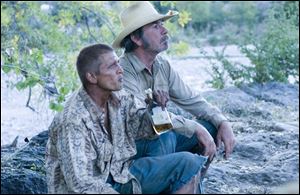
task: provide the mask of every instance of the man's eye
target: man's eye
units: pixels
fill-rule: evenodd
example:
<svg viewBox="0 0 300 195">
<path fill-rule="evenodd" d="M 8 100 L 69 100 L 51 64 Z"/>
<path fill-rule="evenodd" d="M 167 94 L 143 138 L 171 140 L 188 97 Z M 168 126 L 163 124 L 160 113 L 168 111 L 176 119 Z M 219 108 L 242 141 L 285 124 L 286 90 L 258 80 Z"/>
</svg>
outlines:
<svg viewBox="0 0 300 195">
<path fill-rule="evenodd" d="M 108 69 L 110 69 L 114 67 L 114 64 L 110 65 L 109 64 Z"/>
<path fill-rule="evenodd" d="M 117 66 L 117 63 L 115 63 L 111 65 L 107 68 L 112 69 Z"/>
</svg>

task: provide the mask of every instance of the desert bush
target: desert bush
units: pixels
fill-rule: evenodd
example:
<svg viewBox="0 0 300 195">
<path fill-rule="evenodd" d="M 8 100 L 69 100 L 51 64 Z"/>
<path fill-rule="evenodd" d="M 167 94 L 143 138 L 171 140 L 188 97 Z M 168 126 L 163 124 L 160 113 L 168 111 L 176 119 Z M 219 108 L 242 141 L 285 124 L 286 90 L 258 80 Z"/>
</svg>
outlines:
<svg viewBox="0 0 300 195">
<path fill-rule="evenodd" d="M 252 31 L 243 37 L 243 41 L 239 46 L 243 54 L 250 59 L 252 65 L 251 66 L 238 63 L 231 63 L 222 53 L 216 53 L 215 58 L 219 63 L 217 64 L 213 64 L 213 80 L 209 82 L 219 89 L 226 85 L 220 83 L 227 81 L 224 76 L 228 75 L 235 85 L 239 85 L 243 83 L 249 83 L 254 82 L 259 83 L 263 83 L 271 81 L 288 82 L 291 76 L 298 84 L 299 82 L 299 6 L 299 2 L 274 2 L 273 7 L 269 12 L 267 18 L 262 25 L 263 29 L 258 37 L 254 31 Z"/>
</svg>

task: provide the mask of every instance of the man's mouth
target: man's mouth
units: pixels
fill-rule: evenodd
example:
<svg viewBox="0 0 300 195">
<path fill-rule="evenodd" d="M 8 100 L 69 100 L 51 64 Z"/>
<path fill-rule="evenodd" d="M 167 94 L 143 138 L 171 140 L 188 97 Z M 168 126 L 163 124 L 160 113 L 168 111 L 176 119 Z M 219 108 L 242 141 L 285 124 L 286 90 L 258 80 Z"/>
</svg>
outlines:
<svg viewBox="0 0 300 195">
<path fill-rule="evenodd" d="M 167 42 L 169 38 L 170 37 L 166 36 L 161 39 L 161 43 Z"/>
</svg>

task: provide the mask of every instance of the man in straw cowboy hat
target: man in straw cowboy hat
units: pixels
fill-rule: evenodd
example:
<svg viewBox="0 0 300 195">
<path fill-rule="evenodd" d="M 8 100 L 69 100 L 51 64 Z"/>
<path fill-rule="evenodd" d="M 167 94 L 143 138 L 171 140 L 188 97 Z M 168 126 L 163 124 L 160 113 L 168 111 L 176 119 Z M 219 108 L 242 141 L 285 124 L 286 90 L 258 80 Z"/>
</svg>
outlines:
<svg viewBox="0 0 300 195">
<path fill-rule="evenodd" d="M 83 86 L 72 95 L 66 103 L 63 112 L 56 115 L 49 128 L 49 138 L 46 148 L 46 158 L 45 165 L 47 176 L 48 193 L 64 194 L 69 193 L 91 193 L 96 194 L 129 193 L 182 193 L 187 194 L 200 192 L 201 188 L 200 180 L 202 168 L 208 158 L 187 152 L 181 152 L 160 156 L 146 157 L 134 159 L 136 152 L 135 138 L 140 137 L 148 137 L 157 136 L 153 131 L 149 117 L 146 113 L 146 109 L 134 96 L 122 91 L 123 77 L 123 71 L 118 62 L 118 58 L 112 48 L 102 43 L 85 47 L 80 53 L 77 59 L 77 70 Z M 189 130 L 179 123 L 181 116 L 177 116 L 170 114 L 175 129 L 184 132 Z M 137 126 L 144 130 L 139 131 Z"/>
<path fill-rule="evenodd" d="M 165 107 L 169 98 L 180 107 L 197 117 L 198 126 L 190 126 L 195 133 L 190 136 L 183 136 L 173 131 L 163 134 L 158 138 L 153 140 L 140 140 L 136 142 L 138 151 L 137 156 L 153 156 L 182 151 L 195 151 L 200 154 L 207 155 L 207 151 L 211 151 L 215 144 L 219 149 L 223 143 L 225 150 L 225 156 L 226 160 L 232 152 L 235 142 L 234 135 L 230 124 L 218 109 L 210 104 L 198 94 L 192 91 L 190 87 L 182 81 L 179 75 L 171 66 L 168 61 L 159 55 L 159 53 L 168 49 L 168 32 L 163 23 L 166 20 L 178 14 L 176 11 L 170 11 L 165 15 L 159 14 L 149 2 L 139 2 L 131 5 L 120 14 L 120 18 L 123 28 L 113 43 L 113 48 L 125 48 L 125 52 L 120 58 L 120 63 L 124 70 L 124 87 L 131 93 L 141 99 L 145 99 L 145 90 L 149 88 L 158 94 L 157 103 Z M 199 134 L 207 134 L 216 141 L 212 144 Z M 183 124 L 189 120 L 183 120 Z M 187 128 L 190 125 L 186 124 Z"/>
</svg>

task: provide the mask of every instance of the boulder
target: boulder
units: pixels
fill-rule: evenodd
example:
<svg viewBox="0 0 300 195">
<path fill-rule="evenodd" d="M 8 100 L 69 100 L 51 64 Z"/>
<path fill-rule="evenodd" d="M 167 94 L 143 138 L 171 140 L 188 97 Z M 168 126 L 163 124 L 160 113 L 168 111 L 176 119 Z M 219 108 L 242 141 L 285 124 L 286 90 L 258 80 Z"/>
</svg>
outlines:
<svg viewBox="0 0 300 195">
<path fill-rule="evenodd" d="M 27 144 L 20 148 L 8 147 L 1 147 L 1 194 L 43 194 L 47 193 L 47 189 L 44 164 L 45 160 L 45 149 L 48 137 L 48 131 L 43 131 L 37 135 L 32 138 Z"/>
</svg>

